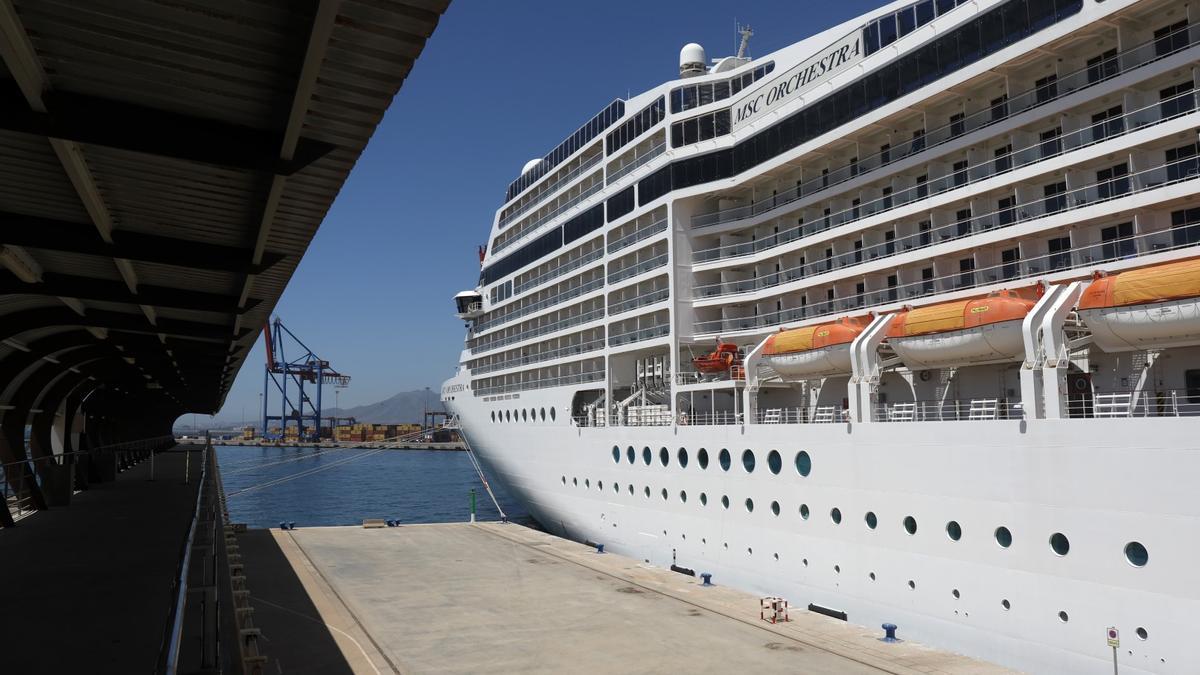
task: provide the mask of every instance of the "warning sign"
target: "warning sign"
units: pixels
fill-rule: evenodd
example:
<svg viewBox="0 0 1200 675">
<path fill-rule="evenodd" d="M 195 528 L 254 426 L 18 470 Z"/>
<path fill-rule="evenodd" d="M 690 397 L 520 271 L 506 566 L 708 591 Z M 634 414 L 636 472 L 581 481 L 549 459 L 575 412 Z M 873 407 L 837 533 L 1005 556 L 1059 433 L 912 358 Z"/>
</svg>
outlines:
<svg viewBox="0 0 1200 675">
<path fill-rule="evenodd" d="M 1119 631 L 1114 627 L 1108 627 L 1106 630 L 1107 644 L 1111 647 L 1119 647 Z"/>
</svg>

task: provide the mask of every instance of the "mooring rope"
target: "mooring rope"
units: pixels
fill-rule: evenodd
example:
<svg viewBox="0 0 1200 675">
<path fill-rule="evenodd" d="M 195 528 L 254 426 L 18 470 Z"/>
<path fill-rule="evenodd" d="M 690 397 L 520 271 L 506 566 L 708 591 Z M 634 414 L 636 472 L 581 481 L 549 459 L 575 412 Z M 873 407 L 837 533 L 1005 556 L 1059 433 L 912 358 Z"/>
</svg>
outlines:
<svg viewBox="0 0 1200 675">
<path fill-rule="evenodd" d="M 468 456 L 479 477 L 481 482 L 503 520 L 507 521 L 507 516 L 499 504 L 483 472 L 481 465 L 476 457 L 472 448 L 466 436 L 460 427 L 459 435 L 462 440 Z"/>
<path fill-rule="evenodd" d="M 293 462 L 316 457 L 336 451 L 344 450 L 347 448 L 334 448 L 312 453 L 273 461 L 264 461 L 260 458 L 261 463 L 246 467 L 236 469 L 226 472 L 226 475 L 232 475 L 245 472 L 252 471 L 262 468 Z"/>
<path fill-rule="evenodd" d="M 247 487 L 226 495 L 230 499 L 250 492 L 260 490 L 314 474 L 387 451 L 386 449 L 378 449 L 361 453 L 352 457 L 339 460 L 329 464 L 300 472 Z"/>
</svg>

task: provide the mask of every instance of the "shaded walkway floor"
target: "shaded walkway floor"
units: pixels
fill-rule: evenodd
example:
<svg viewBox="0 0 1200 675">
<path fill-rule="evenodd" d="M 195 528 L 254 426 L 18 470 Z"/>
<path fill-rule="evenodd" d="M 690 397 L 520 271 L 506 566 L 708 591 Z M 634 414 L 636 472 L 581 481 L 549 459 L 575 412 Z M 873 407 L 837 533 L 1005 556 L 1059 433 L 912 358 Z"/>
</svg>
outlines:
<svg viewBox="0 0 1200 675">
<path fill-rule="evenodd" d="M 109 673 L 152 673 L 160 648 L 169 611 L 173 581 L 194 508 L 201 456 L 198 447 L 191 452 L 171 451 L 155 455 L 155 481 L 149 481 L 151 464 L 149 459 L 117 476 L 116 481 L 92 484 L 88 490 L 74 495 L 70 505 L 37 513 L 0 532 L 0 568 L 3 572 L 0 601 L 3 612 L 4 671 L 15 673 L 66 672 Z M 191 484 L 184 485 L 185 458 L 190 454 Z"/>
</svg>

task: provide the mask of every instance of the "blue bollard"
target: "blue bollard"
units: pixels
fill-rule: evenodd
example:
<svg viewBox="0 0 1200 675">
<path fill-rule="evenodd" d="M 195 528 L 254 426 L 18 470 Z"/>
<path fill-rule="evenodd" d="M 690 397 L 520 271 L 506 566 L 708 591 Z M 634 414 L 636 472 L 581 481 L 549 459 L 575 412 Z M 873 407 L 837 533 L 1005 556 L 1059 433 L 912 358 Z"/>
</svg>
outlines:
<svg viewBox="0 0 1200 675">
<path fill-rule="evenodd" d="M 596 551 L 599 555 L 604 553 L 604 545 L 602 544 L 596 544 Z"/>
<path fill-rule="evenodd" d="M 288 529 L 290 530 L 294 530 L 297 524 L 293 521 L 288 523 Z"/>
<path fill-rule="evenodd" d="M 711 583 L 712 573 L 701 573 L 700 575 L 702 579 L 702 586 L 710 586 L 714 585 Z"/>
<path fill-rule="evenodd" d="M 283 530 L 287 530 L 287 523 L 282 521 L 279 524 L 280 529 Z"/>
<path fill-rule="evenodd" d="M 395 523 L 394 520 L 389 519 L 384 521 L 387 527 L 395 527 Z"/>
<path fill-rule="evenodd" d="M 885 623 L 881 626 L 885 632 L 885 636 L 879 640 L 886 642 L 893 643 L 900 641 L 896 636 L 897 625 L 890 623 Z"/>
</svg>

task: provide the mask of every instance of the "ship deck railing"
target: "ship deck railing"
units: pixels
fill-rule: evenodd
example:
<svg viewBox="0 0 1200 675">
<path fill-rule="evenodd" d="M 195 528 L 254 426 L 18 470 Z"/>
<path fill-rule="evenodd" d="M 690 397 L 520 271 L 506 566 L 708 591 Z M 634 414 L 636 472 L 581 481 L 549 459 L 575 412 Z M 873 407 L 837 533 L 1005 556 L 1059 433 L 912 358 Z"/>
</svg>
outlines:
<svg viewBox="0 0 1200 675">
<path fill-rule="evenodd" d="M 606 184 L 610 185 L 616 182 L 626 175 L 664 153 L 666 149 L 665 139 L 634 159 L 629 163 L 617 169 L 607 177 Z"/>
<path fill-rule="evenodd" d="M 593 167 L 603 159 L 604 153 L 600 152 L 584 160 L 583 164 L 553 182 L 544 184 L 536 195 L 531 195 L 532 199 L 528 202 L 511 213 L 501 218 L 498 224 L 501 229 L 505 228 L 516 219 L 534 207 L 540 205 L 545 198 L 555 192 L 561 187 L 578 177 L 585 171 Z"/>
<path fill-rule="evenodd" d="M 1140 417 L 1200 417 L 1200 389 L 1167 389 L 1165 390 L 1135 391 L 1131 390 L 1117 391 L 1095 391 L 1089 394 L 1069 396 L 1067 406 L 1068 417 L 1087 418 L 1106 419 Z"/>
<path fill-rule="evenodd" d="M 1200 226 L 1194 223 L 1183 223 L 1159 231 L 1112 239 L 1075 248 L 914 281 L 890 287 L 755 316 L 737 317 L 697 322 L 694 326 L 694 337 L 704 337 L 767 328 L 848 312 L 863 312 L 875 306 L 911 301 L 919 298 L 1002 283 L 1009 283 L 1106 263 L 1132 260 L 1144 256 L 1195 247 L 1200 241 Z M 1195 179 L 1197 174 L 1191 173 L 1174 181 Z M 1200 157 L 1191 159 L 1193 173 Z M 1063 210 L 1074 208 L 1068 201 Z"/>
<path fill-rule="evenodd" d="M 1015 420 L 1024 418 L 1023 405 L 1018 401 L 1012 401 L 1002 398 L 973 398 L 963 399 L 923 400 L 878 404 L 873 411 L 873 421 L 879 422 L 975 421 L 996 420 Z"/>
<path fill-rule="evenodd" d="M 1200 43 L 1200 24 L 1192 24 L 1173 33 L 1133 47 L 1112 57 L 1060 77 L 1053 81 L 1014 95 L 996 104 L 873 154 L 822 175 L 803 181 L 796 187 L 751 203 L 691 217 L 691 226 L 697 228 L 727 223 L 760 215 L 825 190 L 879 168 L 953 140 L 968 133 L 990 126 L 1037 107 L 1042 106 Z M 1173 47 L 1166 51 L 1160 47 L 1168 43 Z"/>
</svg>

